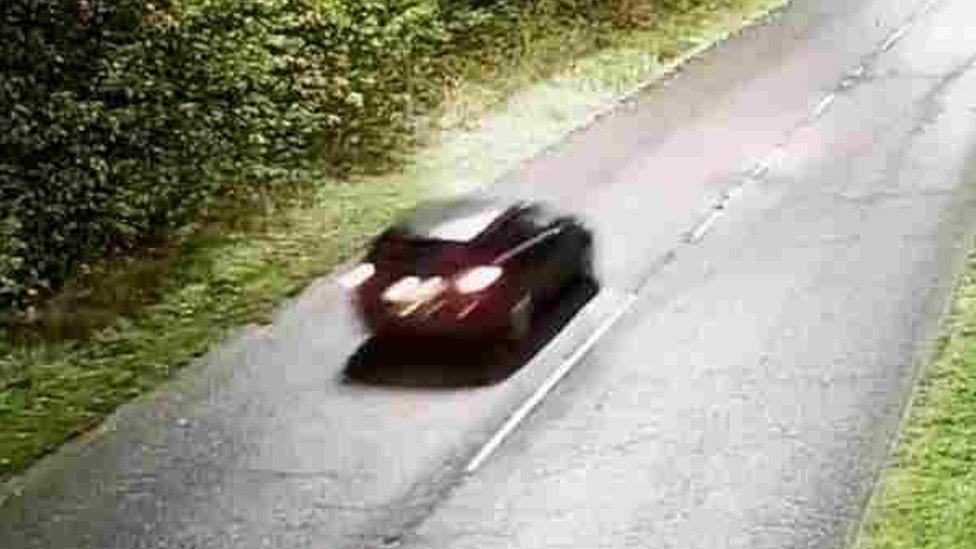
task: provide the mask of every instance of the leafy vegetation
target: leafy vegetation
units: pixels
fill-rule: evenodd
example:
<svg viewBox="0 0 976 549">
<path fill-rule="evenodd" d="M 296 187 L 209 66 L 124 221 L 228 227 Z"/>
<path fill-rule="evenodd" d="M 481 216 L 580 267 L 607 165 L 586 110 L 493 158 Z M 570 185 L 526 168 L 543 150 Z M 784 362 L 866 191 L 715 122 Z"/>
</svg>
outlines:
<svg viewBox="0 0 976 549">
<path fill-rule="evenodd" d="M 567 28 L 611 23 L 619 0 L 588 3 L 582 11 L 575 0 L 494 1 L 424 0 L 194 0 L 160 6 L 135 0 L 34 0 L 14 3 L 0 28 L 1 104 L 10 106 L 0 120 L 0 308 L 25 305 L 28 295 L 59 287 L 74 274 L 79 263 L 130 248 L 146 238 L 165 236 L 210 210 L 221 208 L 225 194 L 255 192 L 274 182 L 303 179 L 322 172 L 342 176 L 391 168 L 413 142 L 422 116 L 441 103 L 447 86 L 475 63 L 524 48 L 541 36 Z"/>
<path fill-rule="evenodd" d="M 976 336 L 976 253 L 970 255 L 966 271 L 958 285 L 940 349 L 913 401 L 913 406 L 892 466 L 883 476 L 862 537 L 855 545 L 860 549 L 923 549 L 976 547 Z"/>
<path fill-rule="evenodd" d="M 145 238 L 164 236 L 209 208 L 219 208 L 221 196 L 246 183 L 269 180 L 271 168 L 298 168 L 298 157 L 307 153 L 316 118 L 298 104 L 294 83 L 276 72 L 270 43 L 274 27 L 261 23 L 282 19 L 282 8 L 270 2 L 210 1 L 177 20 L 161 14 L 145 23 L 139 1 L 94 2 L 82 16 L 76 0 L 38 0 L 14 3 L 5 13 L 0 40 L 2 82 L 0 105 L 9 105 L 0 118 L 0 207 L 5 216 L 0 246 L 0 305 L 21 305 L 26 295 L 59 286 L 72 275 L 78 263 L 111 251 L 122 252 Z"/>
<path fill-rule="evenodd" d="M 222 220 L 202 228 L 180 247 L 143 252 L 142 256 L 98 264 L 84 278 L 86 295 L 74 291 L 62 293 L 51 307 L 44 329 L 45 339 L 0 341 L 0 478 L 59 446 L 66 439 L 90 428 L 115 407 L 167 379 L 178 367 L 207 351 L 212 342 L 219 341 L 230 327 L 269 321 L 273 305 L 284 296 L 296 294 L 307 280 L 324 272 L 354 252 L 367 235 L 376 233 L 397 211 L 416 202 L 418 195 L 410 185 L 366 186 L 334 181 L 320 188 L 318 198 L 300 188 L 290 190 L 292 196 L 279 202 L 267 220 Z M 73 339 L 80 328 L 89 332 L 84 339 Z M 130 288 L 137 295 L 120 295 L 119 290 Z M 112 315 L 108 323 L 99 318 L 99 313 Z"/>
</svg>

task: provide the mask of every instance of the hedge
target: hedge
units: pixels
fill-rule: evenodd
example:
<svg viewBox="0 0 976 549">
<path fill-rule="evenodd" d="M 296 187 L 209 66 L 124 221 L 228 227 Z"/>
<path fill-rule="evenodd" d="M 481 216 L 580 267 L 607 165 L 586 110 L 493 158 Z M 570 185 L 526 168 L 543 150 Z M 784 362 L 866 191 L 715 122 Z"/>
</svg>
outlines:
<svg viewBox="0 0 976 549">
<path fill-rule="evenodd" d="M 0 132 L 0 211 L 4 217 L 0 249 L 0 298 L 6 305 L 22 303 L 28 291 L 55 287 L 69 277 L 78 262 L 130 246 L 143 238 L 165 234 L 216 202 L 229 184 L 268 177 L 261 169 L 297 167 L 316 123 L 313 111 L 301 107 L 293 85 L 271 69 L 270 29 L 262 20 L 280 18 L 283 10 L 271 3 L 243 2 L 211 2 L 192 17 L 146 24 L 142 6 L 132 0 L 92 4 L 88 17 L 80 17 L 77 0 L 32 0 L 16 4 L 5 13 L 0 39 L 3 51 Z"/>
<path fill-rule="evenodd" d="M 527 24 L 543 33 L 574 25 L 623 25 L 636 4 L 651 5 L 654 0 L 182 0 L 17 0 L 3 3 L 0 47 L 0 310 L 20 310 L 36 295 L 52 291 L 70 279 L 78 264 L 135 247 L 147 239 L 164 238 L 218 207 L 228 194 L 256 192 L 278 181 L 305 180 L 323 172 L 344 176 L 358 170 L 380 170 L 395 165 L 401 152 L 409 148 L 423 114 L 436 107 L 468 61 L 488 51 L 518 53 Z M 658 0 L 661 5 L 697 0 Z"/>
</svg>

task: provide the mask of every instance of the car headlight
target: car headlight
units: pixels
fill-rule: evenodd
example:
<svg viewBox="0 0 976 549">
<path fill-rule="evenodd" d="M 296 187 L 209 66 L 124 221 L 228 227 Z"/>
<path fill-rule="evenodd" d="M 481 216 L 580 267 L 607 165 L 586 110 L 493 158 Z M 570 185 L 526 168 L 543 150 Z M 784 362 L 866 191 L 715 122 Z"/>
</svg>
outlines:
<svg viewBox="0 0 976 549">
<path fill-rule="evenodd" d="M 391 302 L 407 301 L 411 300 L 416 293 L 421 283 L 419 278 L 415 276 L 408 276 L 400 279 L 386 288 L 383 292 L 381 296 L 383 300 Z"/>
<path fill-rule="evenodd" d="M 503 268 L 496 266 L 479 266 L 468 270 L 459 276 L 455 281 L 455 286 L 458 291 L 462 293 L 473 293 L 481 291 L 487 288 L 500 278 L 503 272 Z"/>
<path fill-rule="evenodd" d="M 339 279 L 339 283 L 346 288 L 351 289 L 360 286 L 375 274 L 375 266 L 371 263 L 362 263 L 343 275 Z"/>
<path fill-rule="evenodd" d="M 422 301 L 432 299 L 436 297 L 446 288 L 446 284 L 443 278 L 438 276 L 422 279 L 416 276 L 407 276 L 399 280 L 385 289 L 382 295 L 382 299 L 389 302 L 405 302 Z"/>
</svg>

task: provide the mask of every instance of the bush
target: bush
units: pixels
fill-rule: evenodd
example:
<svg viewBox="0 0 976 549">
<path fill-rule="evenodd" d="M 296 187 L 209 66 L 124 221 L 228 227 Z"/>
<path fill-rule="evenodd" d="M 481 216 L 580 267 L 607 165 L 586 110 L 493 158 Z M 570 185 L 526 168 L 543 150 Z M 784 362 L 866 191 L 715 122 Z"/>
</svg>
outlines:
<svg viewBox="0 0 976 549">
<path fill-rule="evenodd" d="M 443 101 L 446 89 L 473 59 L 517 54 L 534 35 L 559 33 L 563 28 L 618 24 L 618 10 L 639 0 L 183 0 L 18 0 L 3 13 L 0 38 L 0 309 L 24 306 L 30 294 L 56 288 L 69 278 L 79 263 L 126 250 L 146 238 L 164 237 L 215 207 L 230 193 L 253 193 L 277 181 L 302 179 L 323 171 L 344 177 L 357 170 L 382 170 L 394 165 L 413 141 L 420 117 Z"/>
<path fill-rule="evenodd" d="M 320 152 L 327 161 L 326 167 L 335 174 L 346 175 L 357 166 L 380 170 L 396 160 L 396 152 L 403 149 L 403 140 L 413 134 L 418 115 L 439 102 L 443 94 L 441 85 L 448 68 L 440 61 L 449 35 L 435 3 L 407 0 L 345 0 L 312 4 L 302 15 L 299 25 L 288 30 L 296 47 L 286 54 L 285 60 L 297 76 L 302 101 L 323 117 Z"/>
<path fill-rule="evenodd" d="M 127 0 L 94 4 L 86 25 L 79 20 L 76 0 L 41 0 L 17 3 L 5 14 L 0 39 L 2 86 L 0 90 L 0 209 L 5 215 L 0 240 L 0 305 L 20 304 L 29 290 L 55 287 L 69 277 L 77 263 L 166 232 L 187 222 L 236 184 L 287 176 L 286 170 L 306 166 L 311 156 L 308 143 L 320 121 L 300 104 L 296 87 L 276 70 L 272 31 L 265 21 L 286 25 L 288 12 L 281 3 L 212 1 L 176 24 L 163 18 L 152 24 L 143 23 L 141 3 Z"/>
</svg>

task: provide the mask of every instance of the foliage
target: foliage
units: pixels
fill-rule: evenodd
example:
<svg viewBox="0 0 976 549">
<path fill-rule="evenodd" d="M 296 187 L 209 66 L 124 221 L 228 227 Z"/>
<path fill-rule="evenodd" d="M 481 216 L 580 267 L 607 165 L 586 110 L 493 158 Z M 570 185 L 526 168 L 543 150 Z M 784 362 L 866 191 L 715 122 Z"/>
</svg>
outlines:
<svg viewBox="0 0 976 549">
<path fill-rule="evenodd" d="M 0 39 L 0 167 L 0 309 L 25 305 L 29 294 L 55 289 L 71 278 L 80 263 L 125 250 L 149 237 L 164 236 L 220 207 L 225 195 L 254 193 L 277 181 L 302 179 L 319 170 L 339 176 L 384 170 L 396 165 L 415 140 L 424 115 L 439 105 L 454 83 L 474 64 L 516 58 L 541 36 L 559 35 L 570 28 L 585 28 L 598 37 L 600 28 L 624 25 L 634 7 L 701 0 L 257 0 L 23 0 L 4 11 Z"/>
<path fill-rule="evenodd" d="M 308 200 L 309 190 L 293 185 L 292 208 L 282 209 L 262 227 L 220 222 L 201 227 L 176 250 L 163 251 L 166 260 L 136 266 L 124 260 L 96 265 L 89 277 L 111 282 L 94 288 L 95 296 L 86 296 L 67 310 L 70 314 L 102 301 L 109 308 L 119 299 L 118 288 L 140 283 L 138 270 L 160 270 L 151 275 L 159 286 L 151 304 L 122 314 L 83 340 L 59 338 L 23 340 L 0 329 L 0 482 L 73 436 L 88 430 L 116 407 L 166 380 L 181 366 L 206 352 L 213 341 L 219 341 L 230 328 L 252 322 L 268 322 L 276 302 L 301 290 L 306 281 L 327 271 L 361 245 L 365 236 L 376 232 L 395 214 L 417 202 L 417 191 L 409 185 L 370 186 L 331 181 L 315 191 L 324 195 L 323 200 Z"/>
<path fill-rule="evenodd" d="M 178 24 L 142 24 L 140 5 L 133 0 L 95 4 L 87 25 L 74 15 L 75 1 L 39 0 L 15 4 L 5 15 L 0 50 L 7 52 L 2 62 L 1 104 L 5 106 L 0 123 L 0 208 L 7 215 L 0 245 L 0 301 L 17 304 L 28 290 L 56 287 L 71 275 L 78 262 L 126 247 L 146 236 L 162 234 L 185 223 L 204 208 L 215 206 L 220 195 L 241 182 L 282 176 L 271 169 L 299 168 L 316 118 L 299 106 L 294 85 L 274 72 L 269 28 L 262 22 L 280 17 L 283 9 L 268 2 L 237 3 L 232 10 L 226 1 L 215 1 Z"/>
</svg>

